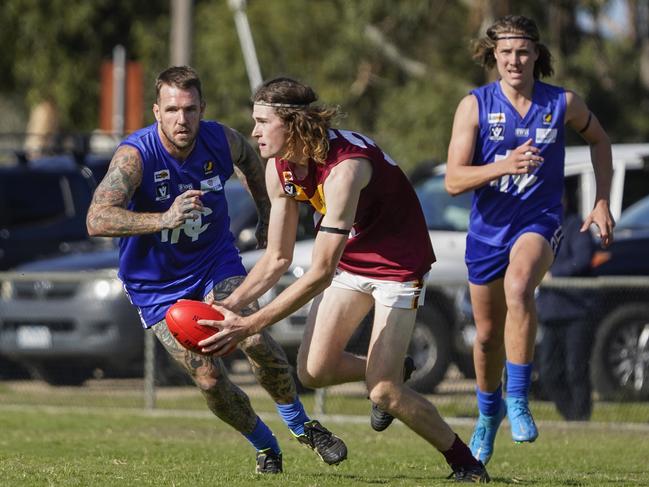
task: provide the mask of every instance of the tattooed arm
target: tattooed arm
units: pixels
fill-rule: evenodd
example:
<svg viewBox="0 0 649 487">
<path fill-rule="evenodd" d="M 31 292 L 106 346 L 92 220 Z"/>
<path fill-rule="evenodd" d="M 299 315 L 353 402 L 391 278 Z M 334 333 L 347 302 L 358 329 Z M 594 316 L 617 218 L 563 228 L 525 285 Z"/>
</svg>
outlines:
<svg viewBox="0 0 649 487">
<path fill-rule="evenodd" d="M 267 193 L 265 181 L 265 170 L 264 166 L 254 150 L 247 141 L 242 134 L 232 129 L 225 127 L 225 132 L 230 148 L 231 156 L 235 166 L 235 172 L 242 183 L 251 195 L 257 207 L 258 217 L 256 236 L 258 244 L 257 248 L 265 248 L 267 243 L 267 232 L 270 209 L 270 201 Z"/>
<path fill-rule="evenodd" d="M 128 211 L 126 208 L 142 178 L 142 163 L 141 156 L 138 150 L 131 146 L 123 145 L 118 148 L 111 161 L 107 173 L 95 191 L 86 219 L 87 229 L 90 236 L 107 236 L 111 237 L 135 235 L 154 233 L 166 228 L 171 229 L 182 225 L 187 220 L 196 218 L 194 210 L 201 211 L 203 207 L 199 197 L 203 192 L 196 190 L 190 190 L 178 196 L 169 209 L 163 213 L 148 213 Z"/>
</svg>

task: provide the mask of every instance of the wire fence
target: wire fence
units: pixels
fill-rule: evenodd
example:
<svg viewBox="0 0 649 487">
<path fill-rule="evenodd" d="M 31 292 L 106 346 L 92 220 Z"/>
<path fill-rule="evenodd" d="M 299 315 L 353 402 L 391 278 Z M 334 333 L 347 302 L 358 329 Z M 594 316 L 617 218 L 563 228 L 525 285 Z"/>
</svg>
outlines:
<svg viewBox="0 0 649 487">
<path fill-rule="evenodd" d="M 143 332 L 136 312 L 123 295 L 115 272 L 41 273 L 0 273 L 0 406 L 38 405 L 89 407 L 119 407 L 200 411 L 206 408 L 199 390 L 169 372 L 169 364 L 152 334 Z M 534 413 L 551 420 L 577 419 L 599 421 L 649 422 L 649 277 L 608 277 L 604 278 L 565 278 L 544 282 L 540 289 L 559 291 L 568 299 L 579 302 L 586 295 L 588 304 L 584 311 L 586 326 L 585 339 L 554 343 L 555 354 L 541 354 L 551 325 L 540 323 L 531 395 Z M 422 391 L 446 417 L 471 418 L 477 414 L 474 393 L 475 383 L 470 369 L 456 350 L 436 387 Z M 303 391 L 301 395 L 307 408 L 315 414 L 366 416 L 370 410 L 364 383 L 353 383 L 315 391 Z M 273 413 L 275 407 L 268 395 L 255 381 L 245 360 L 237 357 L 228 363 L 231 378 L 248 394 L 259 413 Z M 587 385 L 586 396 L 592 400 L 592 412 L 572 417 L 560 403 Z M 458 298 L 458 320 L 451 325 L 454 336 L 470 351 L 471 319 Z M 575 383 L 568 380 L 576 365 L 565 359 L 575 351 L 583 364 L 588 363 L 587 375 Z M 568 327 L 576 317 L 559 326 Z"/>
</svg>

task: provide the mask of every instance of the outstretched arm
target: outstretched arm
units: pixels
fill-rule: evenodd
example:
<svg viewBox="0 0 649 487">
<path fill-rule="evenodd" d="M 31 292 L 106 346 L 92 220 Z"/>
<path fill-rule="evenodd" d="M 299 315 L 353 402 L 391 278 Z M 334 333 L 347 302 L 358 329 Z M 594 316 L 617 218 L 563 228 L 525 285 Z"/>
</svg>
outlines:
<svg viewBox="0 0 649 487">
<path fill-rule="evenodd" d="M 544 159 L 539 155 L 540 149 L 532 145 L 532 138 L 510 152 L 507 156 L 497 161 L 486 161 L 490 164 L 472 165 L 479 126 L 479 109 L 477 100 L 474 95 L 468 95 L 459 103 L 454 119 L 451 140 L 449 144 L 445 182 L 446 191 L 453 196 L 481 187 L 502 176 L 509 174 L 515 175 L 531 173 Z"/>
<path fill-rule="evenodd" d="M 578 132 L 590 147 L 591 158 L 596 180 L 596 196 L 593 209 L 582 225 L 581 231 L 586 231 L 593 223 L 598 227 L 602 244 L 606 248 L 613 240 L 613 230 L 615 223 L 610 211 L 610 191 L 613 171 L 612 164 L 611 144 L 608 136 L 594 114 L 592 114 L 583 100 L 573 92 L 567 90 L 566 95 L 567 108 L 566 113 L 566 124 Z"/>
<path fill-rule="evenodd" d="M 166 228 L 175 228 L 183 224 L 187 220 L 196 219 L 195 211 L 201 211 L 203 207 L 199 197 L 203 192 L 196 190 L 190 190 L 177 197 L 171 207 L 165 213 L 153 213 L 133 212 L 125 209 L 142 179 L 142 163 L 141 156 L 138 150 L 131 146 L 123 145 L 118 148 L 111 161 L 107 173 L 95 191 L 86 219 L 87 229 L 90 236 L 106 236 L 115 237 L 154 233 Z"/>
<path fill-rule="evenodd" d="M 258 218 L 257 231 L 256 229 L 257 248 L 265 248 L 267 244 L 267 236 L 269 220 L 270 206 L 270 201 L 266 190 L 264 165 L 254 150 L 242 134 L 235 130 L 224 126 L 226 135 L 230 148 L 231 155 L 237 175 L 252 197 L 257 208 Z"/>
<path fill-rule="evenodd" d="M 200 321 L 198 322 L 220 327 L 221 331 L 200 343 L 206 352 L 218 355 L 229 349 L 232 344 L 260 331 L 296 311 L 328 287 L 332 279 L 348 238 L 347 234 L 324 232 L 320 231 L 316 237 L 312 257 L 312 265 L 306 273 L 285 290 L 270 303 L 254 314 L 244 317 L 239 316 L 225 309 L 219 309 L 225 316 L 224 321 L 209 323 Z M 324 192 L 327 204 L 327 211 L 321 226 L 350 231 L 352 227 L 361 190 L 368 184 L 372 173 L 370 162 L 364 159 L 350 159 L 339 164 L 332 170 L 324 185 Z"/>
</svg>

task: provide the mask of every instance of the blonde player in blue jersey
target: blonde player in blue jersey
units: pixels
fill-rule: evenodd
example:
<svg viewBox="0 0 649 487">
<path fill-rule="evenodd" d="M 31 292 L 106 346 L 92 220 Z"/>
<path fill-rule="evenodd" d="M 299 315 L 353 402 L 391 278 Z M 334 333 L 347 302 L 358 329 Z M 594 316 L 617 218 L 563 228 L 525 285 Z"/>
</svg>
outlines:
<svg viewBox="0 0 649 487">
<path fill-rule="evenodd" d="M 594 207 L 580 229 L 586 232 L 592 224 L 597 225 L 603 246 L 612 242 L 614 222 L 609 209 L 609 196 L 612 171 L 610 142 L 603 128 L 581 98 L 571 91 L 541 82 L 539 78 L 553 74 L 550 52 L 540 41 L 537 25 L 527 17 L 510 15 L 497 20 L 475 45 L 475 58 L 488 68 L 497 67 L 499 80 L 474 90 L 460 102 L 455 115 L 448 153 L 446 189 L 452 195 L 474 190 L 466 252 L 471 299 L 477 332 L 473 353 L 476 373 L 479 416 L 470 444 L 473 455 L 486 464 L 491 457 L 497 430 L 506 414 L 514 442 L 533 442 L 539 435 L 527 403 L 537 323 L 534 291 L 552 263 L 561 240 L 563 175 L 565 150 L 564 126 L 575 129 L 590 146 L 597 187 Z M 501 385 L 503 365 L 508 373 L 505 401 Z"/>
</svg>

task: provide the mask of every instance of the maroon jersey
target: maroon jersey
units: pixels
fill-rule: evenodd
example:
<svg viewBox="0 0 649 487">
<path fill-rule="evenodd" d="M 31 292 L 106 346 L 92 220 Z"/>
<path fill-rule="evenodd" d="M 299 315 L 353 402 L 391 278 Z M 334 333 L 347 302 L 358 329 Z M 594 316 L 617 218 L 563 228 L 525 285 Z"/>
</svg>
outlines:
<svg viewBox="0 0 649 487">
<path fill-rule="evenodd" d="M 275 158 L 275 166 L 285 193 L 289 196 L 312 205 L 316 211 L 322 215 L 326 213 L 323 185 L 331 170 L 338 164 L 348 159 L 361 158 L 369 160 L 372 166 L 372 176 L 368 185 L 361 191 L 354 223 L 339 264 L 340 269 L 359 275 L 377 279 L 404 282 L 422 278 L 435 260 L 434 254 L 420 203 L 408 179 L 394 161 L 366 136 L 351 131 L 331 129 L 329 133 L 329 152 L 323 165 L 312 160 L 308 161 L 308 174 L 300 180 L 293 171 L 295 165 L 283 159 Z"/>
</svg>

